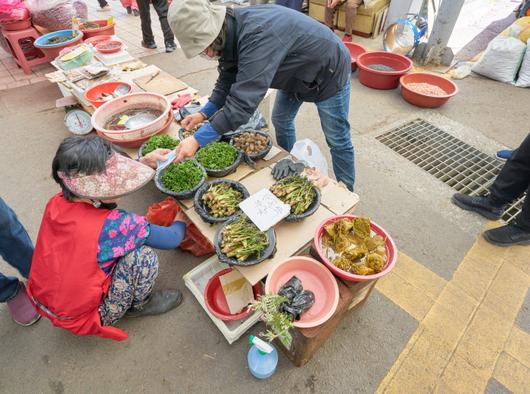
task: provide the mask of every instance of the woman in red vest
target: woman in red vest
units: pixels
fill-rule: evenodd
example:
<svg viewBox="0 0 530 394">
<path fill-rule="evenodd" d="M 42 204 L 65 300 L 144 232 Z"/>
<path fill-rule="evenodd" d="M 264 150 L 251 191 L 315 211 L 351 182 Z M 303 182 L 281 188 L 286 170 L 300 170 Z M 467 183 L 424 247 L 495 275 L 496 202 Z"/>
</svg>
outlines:
<svg viewBox="0 0 530 394">
<path fill-rule="evenodd" d="M 124 315 L 135 317 L 165 313 L 181 304 L 182 295 L 178 288 L 152 292 L 158 272 L 158 258 L 152 248 L 165 249 L 177 248 L 184 236 L 185 226 L 183 213 L 179 214 L 171 226 L 163 227 L 149 224 L 144 217 L 115 208 L 118 199 L 139 189 L 148 183 L 154 176 L 157 160 L 164 160 L 168 150 L 159 149 L 144 157 L 138 162 L 127 158 L 115 152 L 110 144 L 96 136 L 84 137 L 69 137 L 60 144 L 52 165 L 53 177 L 63 190 L 51 198 L 46 207 L 36 243 L 27 289 L 29 295 L 40 314 L 51 320 L 54 325 L 68 330 L 78 335 L 93 335 L 120 340 L 127 339 L 127 333 L 113 326 Z"/>
</svg>

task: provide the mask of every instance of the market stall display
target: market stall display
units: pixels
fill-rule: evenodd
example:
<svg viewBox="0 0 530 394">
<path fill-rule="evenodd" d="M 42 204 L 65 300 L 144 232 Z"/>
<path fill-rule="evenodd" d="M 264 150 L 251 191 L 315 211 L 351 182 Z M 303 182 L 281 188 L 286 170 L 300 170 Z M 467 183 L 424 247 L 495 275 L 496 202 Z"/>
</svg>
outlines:
<svg viewBox="0 0 530 394">
<path fill-rule="evenodd" d="M 247 190 L 241 183 L 235 181 L 223 179 L 224 180 L 217 180 L 206 183 L 196 192 L 194 199 L 194 208 L 201 218 L 208 223 L 221 223 L 232 218 L 240 212 L 239 203 L 250 196 Z"/>
<path fill-rule="evenodd" d="M 252 160 L 260 160 L 266 156 L 272 148 L 272 139 L 268 133 L 260 131 L 247 131 L 234 135 L 231 139 L 230 144 L 243 153 Z"/>
<path fill-rule="evenodd" d="M 357 65 L 359 68 L 359 80 L 362 84 L 371 88 L 387 90 L 396 88 L 399 84 L 399 78 L 404 75 L 412 69 L 412 61 L 403 55 L 387 52 L 374 51 L 376 52 L 367 52 L 360 54 L 357 58 Z"/>
<path fill-rule="evenodd" d="M 111 82 L 104 82 L 93 86 L 89 88 L 85 91 L 84 96 L 96 109 L 105 103 L 119 96 L 127 94 L 131 92 L 134 87 L 130 84 L 125 82 L 119 81 L 115 81 Z M 125 86 L 126 89 L 122 91 L 120 90 L 119 94 L 116 93 L 116 89 L 121 86 Z"/>
<path fill-rule="evenodd" d="M 70 70 L 78 68 L 83 66 L 90 62 L 93 56 L 92 51 L 89 46 L 84 44 L 81 44 L 77 46 L 68 47 L 62 50 L 61 51 L 56 61 L 59 67 L 64 70 Z"/>
<path fill-rule="evenodd" d="M 291 206 L 291 213 L 284 219 L 288 221 L 296 221 L 301 220 L 315 213 L 320 205 L 320 192 L 308 178 L 298 175 L 297 175 L 284 178 L 277 182 L 270 188 L 271 192 L 283 202 Z"/>
<path fill-rule="evenodd" d="M 188 159 L 178 163 L 171 164 L 162 171 L 157 171 L 155 178 L 155 183 L 159 190 L 177 199 L 185 199 L 193 197 L 195 193 L 202 185 L 205 181 L 206 177 L 206 172 L 202 166 L 194 160 Z"/>
<path fill-rule="evenodd" d="M 34 41 L 34 46 L 42 50 L 45 55 L 53 59 L 57 57 L 64 48 L 77 45 L 83 38 L 83 33 L 79 31 L 75 31 L 70 29 L 54 31 L 53 32 L 45 34 Z"/>
<path fill-rule="evenodd" d="M 209 176 L 216 177 L 223 177 L 235 171 L 241 162 L 242 154 L 229 144 L 225 142 L 212 142 L 202 148 L 196 153 L 195 158 L 206 170 Z"/>
<path fill-rule="evenodd" d="M 404 99 L 410 103 L 421 107 L 432 108 L 436 108 L 441 106 L 458 93 L 458 86 L 451 80 L 441 76 L 429 73 L 411 73 L 400 77 L 401 93 Z"/>
<path fill-rule="evenodd" d="M 111 35 L 111 36 L 115 34 L 115 25 L 113 20 L 114 19 L 110 18 L 106 20 L 100 20 L 88 21 L 83 23 L 79 25 L 79 29 L 83 32 L 85 38 L 89 38 L 102 35 Z"/>
<path fill-rule="evenodd" d="M 139 148 L 138 155 L 140 157 L 144 156 L 149 153 L 155 150 L 160 148 L 173 150 L 179 145 L 180 141 L 166 134 L 162 134 L 160 135 L 156 135 L 151 137 Z"/>
<path fill-rule="evenodd" d="M 121 49 L 122 51 L 123 44 L 121 41 L 115 40 L 105 40 L 105 41 L 98 43 L 95 47 L 96 50 L 100 53 L 107 54 L 119 52 Z"/>
</svg>

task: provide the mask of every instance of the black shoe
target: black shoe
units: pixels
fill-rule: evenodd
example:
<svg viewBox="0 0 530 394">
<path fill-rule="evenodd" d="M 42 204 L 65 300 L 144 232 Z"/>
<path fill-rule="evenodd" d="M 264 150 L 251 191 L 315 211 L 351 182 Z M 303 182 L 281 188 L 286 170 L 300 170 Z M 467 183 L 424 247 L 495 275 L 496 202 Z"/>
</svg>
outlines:
<svg viewBox="0 0 530 394">
<path fill-rule="evenodd" d="M 168 53 L 175 51 L 177 48 L 177 47 L 174 41 L 170 41 L 172 42 L 166 42 L 165 45 L 167 54 Z"/>
<path fill-rule="evenodd" d="M 486 231 L 483 234 L 484 238 L 489 242 L 495 245 L 500 246 L 525 245 L 530 245 L 530 231 L 518 226 L 517 224 L 507 224 L 507 225 L 497 228 Z"/>
<path fill-rule="evenodd" d="M 153 292 L 148 301 L 141 309 L 130 309 L 126 312 L 126 316 L 131 317 L 139 317 L 163 314 L 177 307 L 181 304 L 183 297 L 179 289 L 167 289 Z"/>
<path fill-rule="evenodd" d="M 139 10 L 135 9 L 133 9 L 133 14 L 136 18 L 137 17 L 140 15 Z"/>
<path fill-rule="evenodd" d="M 491 204 L 490 199 L 487 197 L 474 196 L 474 197 L 466 195 L 459 193 L 453 195 L 452 202 L 459 207 L 465 210 L 477 212 L 484 217 L 491 220 L 497 220 L 501 218 L 505 210 L 505 206 L 498 207 Z"/>
<path fill-rule="evenodd" d="M 132 10 L 130 6 L 126 7 L 127 14 L 129 14 L 129 16 L 132 12 Z"/>
<path fill-rule="evenodd" d="M 141 43 L 142 47 L 149 49 L 156 49 L 157 47 L 156 43 L 154 42 L 147 43 L 143 41 Z"/>
</svg>

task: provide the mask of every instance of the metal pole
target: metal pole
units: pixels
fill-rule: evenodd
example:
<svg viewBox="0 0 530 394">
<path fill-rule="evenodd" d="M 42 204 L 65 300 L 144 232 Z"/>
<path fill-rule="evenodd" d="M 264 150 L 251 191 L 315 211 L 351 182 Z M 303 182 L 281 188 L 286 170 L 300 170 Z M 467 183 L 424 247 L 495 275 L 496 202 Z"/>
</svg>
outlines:
<svg viewBox="0 0 530 394">
<path fill-rule="evenodd" d="M 442 0 L 431 34 L 428 41 L 421 54 L 420 63 L 425 64 L 429 63 L 449 65 L 452 62 L 454 55 L 447 45 L 465 0 Z"/>
</svg>

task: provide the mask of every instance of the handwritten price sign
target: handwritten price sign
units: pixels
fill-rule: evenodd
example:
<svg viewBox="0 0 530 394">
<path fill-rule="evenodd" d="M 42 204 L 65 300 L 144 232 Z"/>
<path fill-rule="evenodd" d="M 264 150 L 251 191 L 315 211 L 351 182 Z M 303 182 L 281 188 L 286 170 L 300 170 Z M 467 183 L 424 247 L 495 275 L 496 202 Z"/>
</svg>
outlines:
<svg viewBox="0 0 530 394">
<path fill-rule="evenodd" d="M 290 206 L 285 204 L 267 189 L 262 189 L 239 204 L 240 208 L 261 231 L 265 231 L 276 224 L 290 214 Z"/>
</svg>

